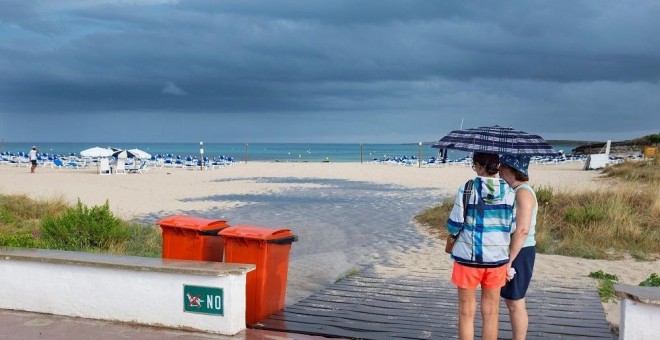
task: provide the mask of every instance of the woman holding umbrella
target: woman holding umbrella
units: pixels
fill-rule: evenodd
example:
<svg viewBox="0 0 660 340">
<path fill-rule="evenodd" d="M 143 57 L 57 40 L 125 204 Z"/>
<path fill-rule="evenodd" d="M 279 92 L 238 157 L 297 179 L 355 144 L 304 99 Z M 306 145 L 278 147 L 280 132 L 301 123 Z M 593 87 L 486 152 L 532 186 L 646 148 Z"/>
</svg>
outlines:
<svg viewBox="0 0 660 340">
<path fill-rule="evenodd" d="M 473 168 L 477 175 L 473 182 L 471 190 L 469 182 L 459 190 L 447 224 L 448 231 L 457 237 L 451 253 L 453 261 L 452 282 L 457 286 L 459 306 L 459 339 L 474 339 L 474 322 L 476 310 L 476 287 L 481 285 L 481 311 L 483 322 L 482 339 L 497 339 L 500 289 L 506 282 L 509 259 L 509 247 L 512 224 L 514 194 L 510 187 L 501 179 L 497 178 L 499 163 L 498 154 L 492 154 L 475 152 L 473 156 Z M 467 206 L 463 205 L 464 195 L 467 200 Z M 470 190 L 469 194 L 463 193 Z"/>
<path fill-rule="evenodd" d="M 485 177 L 484 172 L 489 167 L 481 163 L 481 169 L 476 155 L 480 152 L 512 156 L 502 156 L 502 164 L 500 176 L 508 182 L 500 185 L 508 187 L 507 193 L 516 201 L 515 220 L 512 212 L 509 230 L 513 235 L 502 233 L 501 243 L 487 251 L 501 251 L 504 244 L 506 257 L 504 272 L 508 274 L 509 252 L 512 260 L 511 267 L 519 273 L 507 278 L 510 282 L 501 293 L 509 309 L 513 329 L 514 339 L 524 339 L 527 331 L 527 316 L 524 299 L 533 268 L 534 260 L 534 229 L 536 217 L 537 205 L 533 190 L 527 184 L 527 172 L 530 156 L 556 155 L 557 153 L 542 137 L 511 128 L 495 126 L 452 131 L 432 147 L 475 152 L 475 170 L 479 177 Z M 472 250 L 476 255 L 479 247 L 485 248 L 487 238 L 465 238 L 466 234 L 476 235 L 485 233 L 486 222 L 493 222 L 490 218 L 484 219 L 487 210 L 481 208 L 489 205 L 467 206 L 465 222 L 461 213 L 463 206 L 462 201 L 458 196 L 447 225 L 450 232 L 455 235 L 461 233 L 451 254 L 455 261 L 454 270 L 460 265 L 470 264 L 457 251 L 466 256 L 465 250 Z M 461 339 L 473 337 L 474 301 L 474 291 L 468 292 L 457 283 L 459 291 L 459 332 Z M 497 312 L 497 303 L 484 305 L 484 295 L 490 302 L 492 289 L 485 289 L 482 281 L 482 311 L 484 322 L 483 338 L 493 338 L 497 336 L 497 315 L 487 318 L 484 313 Z M 499 264 L 504 255 L 500 253 L 497 260 L 491 259 L 487 261 L 486 256 L 482 256 L 481 261 Z M 507 204 L 502 206 L 503 211 L 513 210 L 506 199 Z M 470 212 L 483 219 L 470 218 Z M 501 231 L 508 229 L 502 223 Z M 495 286 L 486 283 L 487 288 Z M 485 174 L 495 174 L 492 170 Z M 461 240 L 469 243 L 462 245 Z M 511 187 L 516 187 L 515 194 Z M 480 259 L 478 256 L 469 260 Z"/>
<path fill-rule="evenodd" d="M 530 156 L 501 155 L 500 160 L 500 177 L 505 180 L 515 193 L 515 214 L 514 225 L 515 231 L 512 235 L 510 246 L 510 267 L 515 269 L 516 275 L 501 289 L 500 296 L 504 298 L 509 311 L 514 340 L 525 339 L 528 327 L 528 317 L 525 302 L 525 297 L 532 275 L 535 259 L 535 230 L 538 205 L 534 190 L 528 183 L 528 168 L 530 160 Z"/>
</svg>

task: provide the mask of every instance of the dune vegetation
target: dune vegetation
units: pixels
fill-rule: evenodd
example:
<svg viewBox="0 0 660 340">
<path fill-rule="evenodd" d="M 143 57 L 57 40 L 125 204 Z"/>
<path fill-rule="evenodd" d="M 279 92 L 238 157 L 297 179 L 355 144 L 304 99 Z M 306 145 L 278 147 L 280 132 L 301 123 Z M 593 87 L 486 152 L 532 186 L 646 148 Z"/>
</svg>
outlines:
<svg viewBox="0 0 660 340">
<path fill-rule="evenodd" d="M 628 253 L 638 259 L 647 260 L 657 258 L 660 254 L 660 162 L 656 159 L 651 161 L 630 161 L 607 167 L 603 172 L 604 176 L 613 178 L 613 185 L 607 190 L 597 190 L 571 193 L 567 192 L 557 192 L 551 187 L 535 187 L 539 206 L 536 231 L 537 251 L 548 254 L 556 254 L 595 259 L 616 259 Z M 447 200 L 415 216 L 416 221 L 438 232 L 440 237 L 446 236 L 445 223 L 453 205 L 453 200 Z"/>
<path fill-rule="evenodd" d="M 153 226 L 147 226 L 123 220 L 114 216 L 110 210 L 108 202 L 103 205 L 89 207 L 79 202 L 74 206 L 68 205 L 63 199 L 41 200 L 35 200 L 23 195 L 0 195 L 0 246 L 51 249 L 156 257 L 161 257 L 161 239 L 160 230 Z"/>
</svg>

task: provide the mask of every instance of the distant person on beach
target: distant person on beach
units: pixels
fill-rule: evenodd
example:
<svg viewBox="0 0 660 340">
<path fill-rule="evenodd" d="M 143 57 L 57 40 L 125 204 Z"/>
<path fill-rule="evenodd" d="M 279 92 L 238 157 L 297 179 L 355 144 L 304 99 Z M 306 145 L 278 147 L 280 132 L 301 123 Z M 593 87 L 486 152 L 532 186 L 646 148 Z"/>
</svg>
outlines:
<svg viewBox="0 0 660 340">
<path fill-rule="evenodd" d="M 500 290 L 506 281 L 509 258 L 509 247 L 512 224 L 514 193 L 504 180 L 497 178 L 499 163 L 498 154 L 474 153 L 473 158 L 473 169 L 478 176 L 474 179 L 473 188 L 469 196 L 467 207 L 464 212 L 463 196 L 467 185 L 460 187 L 447 223 L 447 229 L 453 235 L 459 235 L 452 251 L 451 256 L 454 261 L 452 276 L 452 282 L 457 286 L 458 294 L 459 323 L 458 328 L 460 339 L 473 339 L 476 308 L 476 288 L 481 284 L 481 313 L 483 321 L 482 339 L 497 339 Z"/>
<path fill-rule="evenodd" d="M 528 169 L 530 156 L 523 156 L 501 155 L 500 177 L 506 181 L 515 193 L 514 231 L 512 235 L 509 249 L 511 262 L 507 265 L 515 269 L 516 275 L 501 289 L 500 296 L 504 298 L 509 311 L 512 330 L 514 340 L 525 339 L 528 327 L 528 316 L 525 301 L 525 296 L 532 276 L 536 254 L 535 247 L 535 230 L 538 205 L 534 190 L 528 183 L 529 178 Z"/>
<path fill-rule="evenodd" d="M 37 166 L 37 156 L 38 150 L 36 146 L 33 146 L 31 150 L 29 152 L 29 157 L 31 164 L 31 173 L 34 173 Z"/>
</svg>

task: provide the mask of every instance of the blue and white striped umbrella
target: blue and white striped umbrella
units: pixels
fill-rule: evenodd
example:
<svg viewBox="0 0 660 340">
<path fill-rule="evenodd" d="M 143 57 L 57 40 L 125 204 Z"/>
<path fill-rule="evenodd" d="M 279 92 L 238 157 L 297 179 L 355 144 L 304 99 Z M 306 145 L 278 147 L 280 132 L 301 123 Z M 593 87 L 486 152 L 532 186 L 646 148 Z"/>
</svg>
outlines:
<svg viewBox="0 0 660 340">
<path fill-rule="evenodd" d="M 431 147 L 445 149 L 452 149 L 465 151 L 498 154 L 526 155 L 533 156 L 555 155 L 559 154 L 542 137 L 514 129 L 497 126 L 490 127 L 481 127 L 462 130 L 454 130 Z"/>
</svg>

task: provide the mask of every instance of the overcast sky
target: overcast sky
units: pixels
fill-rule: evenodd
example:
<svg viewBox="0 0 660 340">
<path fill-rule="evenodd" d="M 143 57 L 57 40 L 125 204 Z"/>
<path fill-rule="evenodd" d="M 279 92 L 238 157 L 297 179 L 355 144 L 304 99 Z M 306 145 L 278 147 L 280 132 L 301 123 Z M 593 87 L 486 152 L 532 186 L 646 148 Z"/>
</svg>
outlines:
<svg viewBox="0 0 660 340">
<path fill-rule="evenodd" d="M 47 142 L 303 142 L 398 143 L 436 140 L 464 123 L 464 127 L 492 125 L 511 126 L 549 139 L 622 140 L 660 131 L 660 0 L 532 1 L 474 1 L 238 0 L 234 1 L 106 0 L 0 0 L 0 137 L 6 141 Z"/>
</svg>

